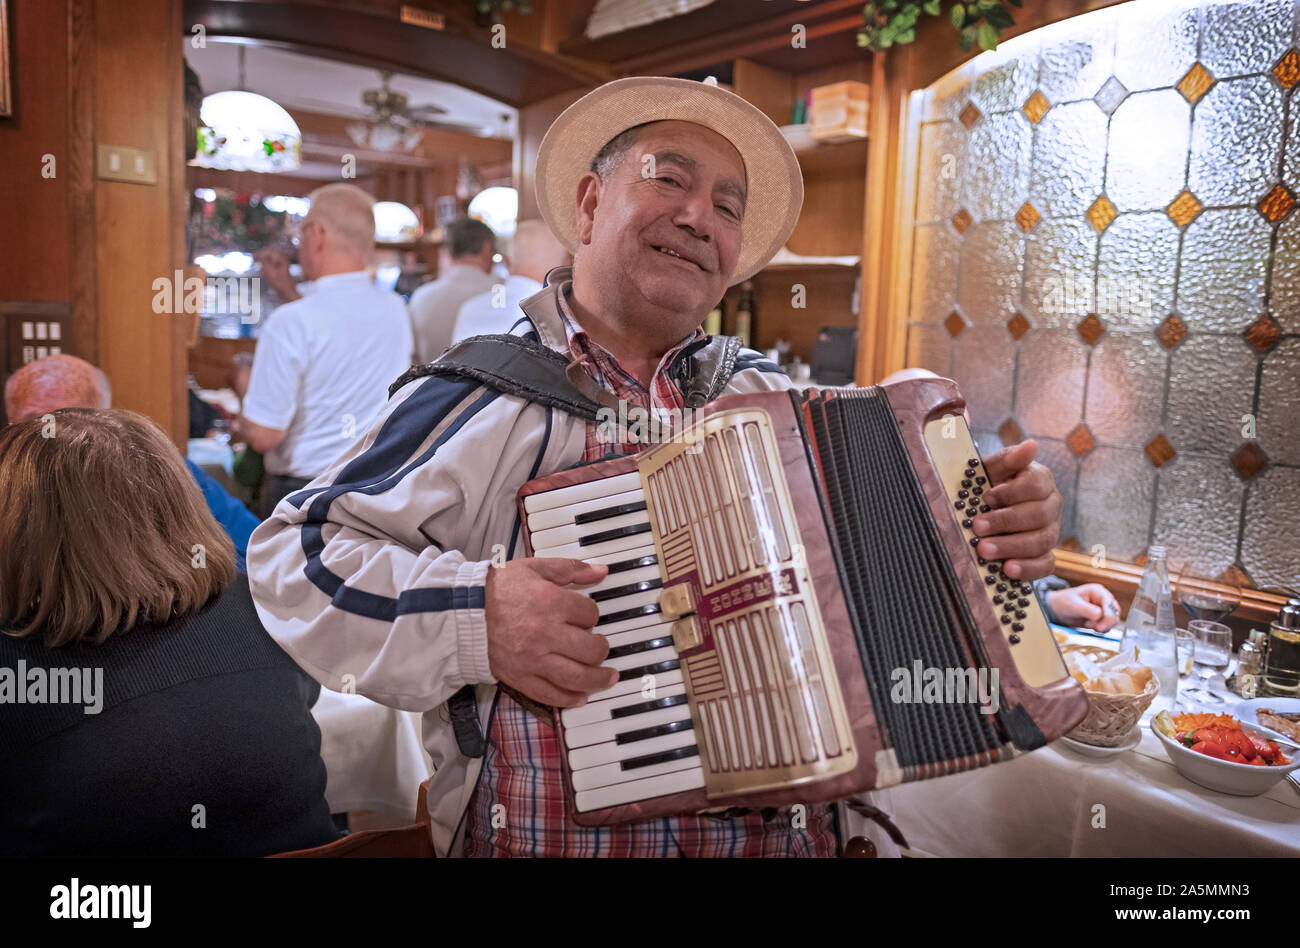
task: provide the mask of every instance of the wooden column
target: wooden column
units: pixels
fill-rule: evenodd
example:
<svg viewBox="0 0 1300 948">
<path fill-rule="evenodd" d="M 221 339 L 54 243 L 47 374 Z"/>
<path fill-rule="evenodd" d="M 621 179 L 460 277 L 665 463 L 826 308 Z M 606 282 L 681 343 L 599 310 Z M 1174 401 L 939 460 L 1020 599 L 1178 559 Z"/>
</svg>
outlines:
<svg viewBox="0 0 1300 948">
<path fill-rule="evenodd" d="M 189 320 L 181 316 L 153 312 L 154 280 L 172 279 L 184 265 L 185 186 L 183 140 L 183 89 L 181 5 L 167 0 L 94 0 L 95 142 L 151 150 L 156 156 L 157 183 L 152 185 L 95 180 L 98 363 L 113 383 L 113 405 L 149 415 L 183 447 L 188 433 L 185 343 Z"/>
</svg>

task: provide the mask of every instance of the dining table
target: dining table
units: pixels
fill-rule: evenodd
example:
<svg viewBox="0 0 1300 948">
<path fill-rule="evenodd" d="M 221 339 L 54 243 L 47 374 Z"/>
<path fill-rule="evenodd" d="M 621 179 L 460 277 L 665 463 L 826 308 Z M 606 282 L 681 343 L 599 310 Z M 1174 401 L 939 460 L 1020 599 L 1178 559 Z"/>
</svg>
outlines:
<svg viewBox="0 0 1300 948">
<path fill-rule="evenodd" d="M 1300 857 L 1300 789 L 1286 777 L 1260 796 L 1235 796 L 1207 789 L 1190 781 L 1176 769 L 1150 726 L 1151 719 L 1169 699 L 1157 699 L 1140 722 L 1141 741 L 1132 749 L 1101 757 L 1079 752 L 1062 739 L 1003 763 L 952 775 L 893 787 L 888 791 L 891 816 L 908 840 L 904 855 L 948 857 Z M 1065 643 L 1118 647 L 1120 637 L 1058 627 L 1069 636 Z M 1224 710 L 1232 714 L 1236 698 L 1227 692 Z"/>
</svg>

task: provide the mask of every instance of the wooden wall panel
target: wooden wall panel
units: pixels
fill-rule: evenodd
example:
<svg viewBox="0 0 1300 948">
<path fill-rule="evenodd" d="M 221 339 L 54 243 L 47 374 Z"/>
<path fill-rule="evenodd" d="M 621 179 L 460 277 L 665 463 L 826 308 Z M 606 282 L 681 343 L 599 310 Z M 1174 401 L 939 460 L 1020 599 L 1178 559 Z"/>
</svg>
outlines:
<svg viewBox="0 0 1300 948">
<path fill-rule="evenodd" d="M 182 317 L 153 313 L 154 279 L 171 278 L 184 263 L 184 229 L 183 90 L 181 5 L 164 0 L 95 0 L 95 135 L 97 142 L 152 150 L 157 154 L 158 182 L 153 186 L 98 180 L 96 186 L 99 363 L 113 383 L 114 405 L 149 415 L 182 446 L 188 429 L 184 343 L 189 321 Z"/>
<path fill-rule="evenodd" d="M 540 217 L 535 195 L 535 179 L 534 175 L 538 151 L 543 137 L 553 121 L 570 105 L 588 92 L 591 88 L 584 88 L 554 96 L 518 111 L 518 131 L 514 147 L 514 175 L 515 185 L 519 193 L 519 221 Z"/>
<path fill-rule="evenodd" d="M 68 51 L 68 0 L 38 2 L 9 3 L 13 115 L 0 121 L 0 213 L 4 223 L 6 253 L 0 253 L 0 300 L 66 301 L 69 296 L 69 246 Z M 55 157 L 55 178 L 42 177 L 43 155 Z"/>
</svg>

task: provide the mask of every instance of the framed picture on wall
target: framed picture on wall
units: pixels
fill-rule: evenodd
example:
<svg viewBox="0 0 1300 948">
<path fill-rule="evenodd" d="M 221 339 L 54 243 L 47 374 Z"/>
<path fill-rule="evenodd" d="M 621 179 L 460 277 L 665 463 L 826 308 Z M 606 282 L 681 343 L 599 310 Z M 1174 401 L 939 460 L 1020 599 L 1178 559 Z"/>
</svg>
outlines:
<svg viewBox="0 0 1300 948">
<path fill-rule="evenodd" d="M 7 117 L 11 115 L 11 91 L 9 45 L 7 5 L 7 0 L 0 0 L 0 117 Z"/>
</svg>

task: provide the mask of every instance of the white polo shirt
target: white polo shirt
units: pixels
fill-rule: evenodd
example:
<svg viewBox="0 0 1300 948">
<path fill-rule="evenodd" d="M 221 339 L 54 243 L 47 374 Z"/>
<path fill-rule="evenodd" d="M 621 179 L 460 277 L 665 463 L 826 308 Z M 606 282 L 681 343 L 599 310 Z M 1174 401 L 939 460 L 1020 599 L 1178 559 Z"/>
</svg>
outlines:
<svg viewBox="0 0 1300 948">
<path fill-rule="evenodd" d="M 287 431 L 284 440 L 264 456 L 267 474 L 313 478 L 325 471 L 333 460 L 361 436 L 387 400 L 388 386 L 411 366 L 413 343 L 409 317 L 404 302 L 394 293 L 375 287 L 366 270 L 318 278 L 310 294 L 278 308 L 259 336 L 248 391 L 243 403 L 243 415 L 260 426 Z"/>
<path fill-rule="evenodd" d="M 509 333 L 514 324 L 524 316 L 519 304 L 525 299 L 543 289 L 543 284 L 529 277 L 513 275 L 494 286 L 492 290 L 470 299 L 461 306 L 453 329 L 451 343 L 455 343 L 475 335 Z"/>
</svg>

